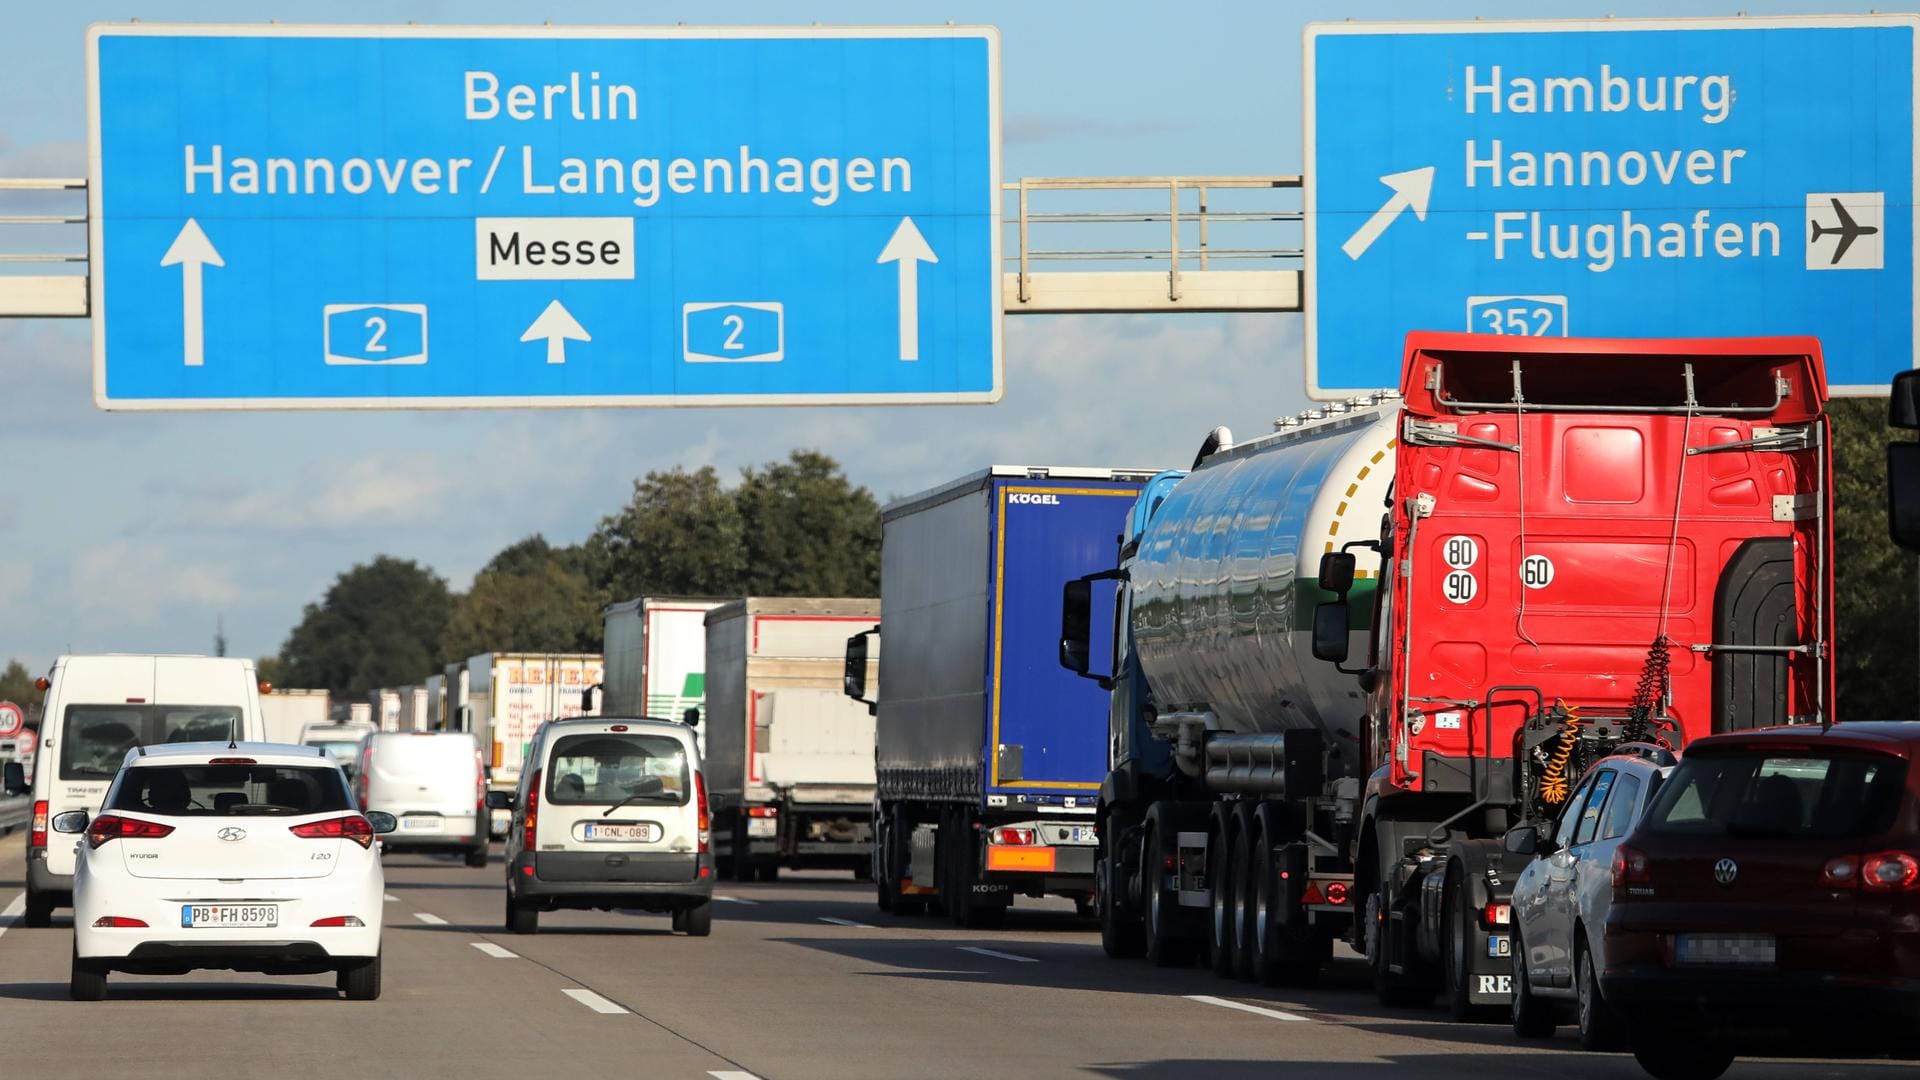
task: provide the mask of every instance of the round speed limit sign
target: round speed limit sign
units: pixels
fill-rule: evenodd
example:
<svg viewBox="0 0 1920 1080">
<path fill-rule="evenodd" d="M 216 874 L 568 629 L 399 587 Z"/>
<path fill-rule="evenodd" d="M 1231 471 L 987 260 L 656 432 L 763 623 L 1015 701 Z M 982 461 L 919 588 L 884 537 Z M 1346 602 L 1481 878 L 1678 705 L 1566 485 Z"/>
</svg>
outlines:
<svg viewBox="0 0 1920 1080">
<path fill-rule="evenodd" d="M 0 738 L 12 738 L 24 729 L 24 712 L 18 705 L 9 701 L 0 701 Z"/>
</svg>

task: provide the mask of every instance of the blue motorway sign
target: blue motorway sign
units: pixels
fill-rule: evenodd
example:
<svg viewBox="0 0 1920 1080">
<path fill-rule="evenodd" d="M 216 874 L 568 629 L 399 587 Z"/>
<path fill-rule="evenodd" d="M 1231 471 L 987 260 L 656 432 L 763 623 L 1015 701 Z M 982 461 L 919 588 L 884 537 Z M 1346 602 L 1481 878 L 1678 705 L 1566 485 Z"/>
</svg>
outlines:
<svg viewBox="0 0 1920 1080">
<path fill-rule="evenodd" d="M 1398 384 L 1405 332 L 1415 329 L 1610 337 L 1812 334 L 1821 338 L 1835 391 L 1884 394 L 1892 374 L 1915 365 L 1915 17 L 1838 17 L 1312 25 L 1305 38 L 1308 383 L 1316 397 Z"/>
<path fill-rule="evenodd" d="M 794 29 L 173 26 L 97 25 L 88 33 L 92 276 L 96 400 L 104 409 L 322 408 L 992 402 L 1001 396 L 998 39 L 992 28 Z"/>
</svg>

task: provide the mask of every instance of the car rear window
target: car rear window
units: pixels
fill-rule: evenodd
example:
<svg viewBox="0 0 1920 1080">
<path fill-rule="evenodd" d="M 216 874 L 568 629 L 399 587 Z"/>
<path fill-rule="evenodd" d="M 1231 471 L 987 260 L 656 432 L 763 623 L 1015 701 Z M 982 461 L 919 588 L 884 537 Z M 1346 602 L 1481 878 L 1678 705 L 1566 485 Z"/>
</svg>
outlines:
<svg viewBox="0 0 1920 1080">
<path fill-rule="evenodd" d="M 1907 763 L 1897 758 L 1868 754 L 1847 755 L 1796 752 L 1699 755 L 1687 758 L 1664 785 L 1647 813 L 1643 828 L 1656 835 L 1739 836 L 1869 837 L 1890 829 L 1904 794 Z"/>
<path fill-rule="evenodd" d="M 353 810 L 347 790 L 338 769 L 300 766 L 247 765 L 158 765 L 128 768 L 108 799 L 108 809 L 178 816 L 287 816 Z"/>
<path fill-rule="evenodd" d="M 685 805 L 691 787 L 685 745 L 670 737 L 630 733 L 582 733 L 563 736 L 556 743 L 548 761 L 545 797 L 555 804 L 600 804 L 611 806 L 620 803 Z"/>
<path fill-rule="evenodd" d="M 69 705 L 59 735 L 59 776 L 65 780 L 110 781 L 118 772 L 128 750 L 136 746 L 199 741 L 227 741 L 236 735 L 241 713 L 239 707 L 138 704 Z"/>
</svg>

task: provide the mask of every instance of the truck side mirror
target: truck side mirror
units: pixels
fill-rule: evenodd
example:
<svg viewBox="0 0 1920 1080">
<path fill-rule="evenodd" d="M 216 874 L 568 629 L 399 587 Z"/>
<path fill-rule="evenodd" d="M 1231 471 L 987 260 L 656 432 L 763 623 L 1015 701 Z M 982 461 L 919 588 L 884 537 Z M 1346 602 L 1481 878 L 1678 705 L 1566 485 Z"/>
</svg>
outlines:
<svg viewBox="0 0 1920 1080">
<path fill-rule="evenodd" d="M 595 713 L 595 706 L 596 696 L 601 687 L 597 684 L 585 688 L 582 693 L 581 706 L 583 715 L 591 715 Z"/>
<path fill-rule="evenodd" d="M 514 807 L 515 793 L 502 790 L 491 790 L 486 793 L 485 803 L 488 810 L 512 810 Z"/>
<path fill-rule="evenodd" d="M 683 711 L 682 721 L 690 728 L 697 727 L 700 721 L 700 708 L 697 706 L 691 706 Z"/>
<path fill-rule="evenodd" d="M 1904 430 L 1920 430 L 1920 371 L 1908 371 L 1896 375 L 1893 381 L 1889 407 L 1888 426 Z"/>
<path fill-rule="evenodd" d="M 843 691 L 847 697 L 867 705 L 870 716 L 877 713 L 877 701 L 867 698 L 866 676 L 869 659 L 869 638 L 878 634 L 880 628 L 876 626 L 847 638 L 843 676 Z"/>
<path fill-rule="evenodd" d="M 30 790 L 26 781 L 23 763 L 16 761 L 8 761 L 0 771 L 0 788 L 6 796 L 15 796 L 28 794 Z"/>
<path fill-rule="evenodd" d="M 1888 513 L 1890 533 L 1895 543 L 1910 550 L 1920 550 L 1920 443 L 1899 442 L 1888 445 Z"/>
<path fill-rule="evenodd" d="M 1315 609 L 1312 626 L 1312 653 L 1316 659 L 1341 664 L 1348 658 L 1350 646 L 1350 612 L 1345 599 L 1320 603 Z"/>
<path fill-rule="evenodd" d="M 1351 589 L 1356 575 L 1356 559 L 1352 552 L 1342 551 L 1324 553 L 1321 558 L 1318 576 L 1319 589 L 1344 597 Z"/>
<path fill-rule="evenodd" d="M 1090 656 L 1092 583 L 1089 579 L 1083 578 L 1067 582 L 1063 587 L 1061 623 L 1058 658 L 1061 666 L 1079 676 L 1087 677 L 1090 666 Z"/>
</svg>

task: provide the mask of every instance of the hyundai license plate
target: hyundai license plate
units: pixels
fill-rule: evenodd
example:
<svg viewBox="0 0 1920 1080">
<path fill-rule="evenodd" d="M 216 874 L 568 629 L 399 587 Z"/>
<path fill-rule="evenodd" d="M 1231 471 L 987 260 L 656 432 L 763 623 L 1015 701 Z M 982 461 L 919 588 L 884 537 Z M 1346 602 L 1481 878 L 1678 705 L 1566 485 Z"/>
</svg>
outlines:
<svg viewBox="0 0 1920 1080">
<path fill-rule="evenodd" d="M 1715 934 L 1680 933 L 1675 937 L 1675 962 L 1681 964 L 1752 966 L 1767 966 L 1777 963 L 1777 942 L 1773 935 Z"/>
<path fill-rule="evenodd" d="M 277 927 L 278 906 L 274 904 L 225 904 L 221 905 L 182 905 L 181 925 L 185 928 L 218 927 Z"/>
<path fill-rule="evenodd" d="M 651 823 L 630 824 L 626 823 L 590 823 L 584 825 L 584 839 L 591 841 L 621 841 L 647 843 L 655 842 L 659 837 L 659 827 Z"/>
</svg>

